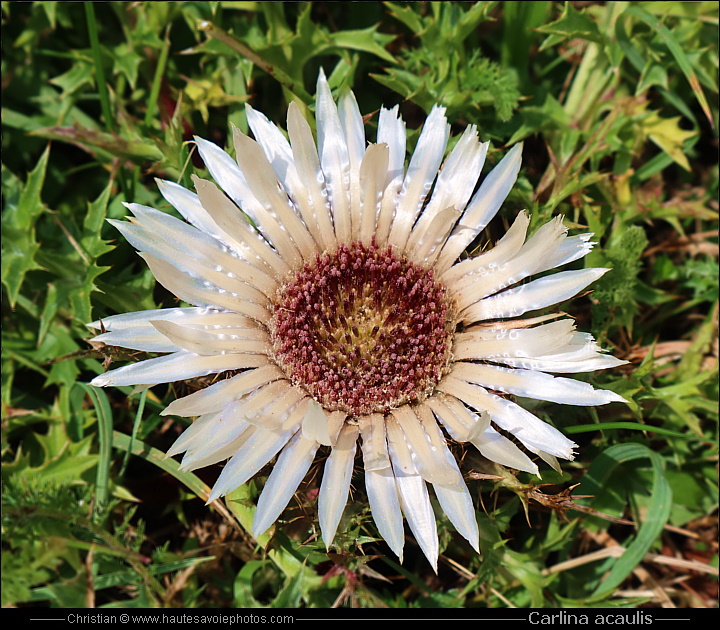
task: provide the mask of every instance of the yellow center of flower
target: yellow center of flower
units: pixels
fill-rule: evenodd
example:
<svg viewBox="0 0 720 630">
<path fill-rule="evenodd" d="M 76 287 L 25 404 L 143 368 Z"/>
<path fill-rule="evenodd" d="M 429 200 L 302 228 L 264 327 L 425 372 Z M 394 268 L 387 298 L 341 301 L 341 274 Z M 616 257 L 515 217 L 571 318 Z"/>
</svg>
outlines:
<svg viewBox="0 0 720 630">
<path fill-rule="evenodd" d="M 455 327 L 455 312 L 445 288 L 435 281 L 431 272 L 386 248 L 353 243 L 339 247 L 335 252 L 318 255 L 314 264 L 305 266 L 292 281 L 283 286 L 276 297 L 271 325 L 274 358 L 294 385 L 303 388 L 327 410 L 343 410 L 352 416 L 387 411 L 400 405 L 427 397 L 449 368 L 452 335 Z"/>
</svg>

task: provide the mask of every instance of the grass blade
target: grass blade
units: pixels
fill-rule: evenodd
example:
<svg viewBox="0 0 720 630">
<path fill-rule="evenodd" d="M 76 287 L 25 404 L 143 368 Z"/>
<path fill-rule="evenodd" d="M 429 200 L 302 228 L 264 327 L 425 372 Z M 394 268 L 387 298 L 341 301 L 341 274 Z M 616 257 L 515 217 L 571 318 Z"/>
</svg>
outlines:
<svg viewBox="0 0 720 630">
<path fill-rule="evenodd" d="M 627 547 L 622 555 L 614 562 L 608 575 L 604 578 L 588 601 L 598 601 L 610 595 L 630 574 L 638 565 L 653 544 L 659 537 L 669 518 L 672 501 L 672 492 L 664 471 L 664 463 L 661 457 L 642 444 L 620 444 L 612 447 L 603 452 L 594 462 L 588 471 L 582 483 L 583 492 L 591 495 L 596 494 L 605 486 L 613 472 L 620 464 L 637 459 L 649 458 L 652 466 L 653 472 L 651 496 L 645 519 L 642 523 L 635 538 Z"/>
<path fill-rule="evenodd" d="M 92 401 L 96 411 L 98 420 L 98 431 L 99 449 L 96 482 L 96 491 L 93 522 L 97 523 L 101 518 L 109 501 L 109 483 L 111 460 L 112 432 L 113 426 L 112 411 L 107 396 L 104 391 L 86 384 L 78 384 L 83 388 Z"/>
<path fill-rule="evenodd" d="M 154 76 L 144 121 L 145 125 L 149 127 L 151 125 L 156 109 L 165 70 L 167 63 L 170 48 L 169 27 L 168 28 L 163 47 L 159 58 L 157 64 Z"/>
<path fill-rule="evenodd" d="M 135 440 L 143 414 L 148 390 L 144 390 L 140 396 L 138 407 L 133 425 L 132 433 L 130 437 L 130 448 L 127 449 L 123 461 L 119 475 L 119 477 L 123 478 L 129 459 L 133 441 Z"/>
<path fill-rule="evenodd" d="M 103 114 L 107 128 L 114 132 L 117 130 L 110 106 L 109 93 L 106 85 L 99 40 L 98 31 L 94 8 L 94 2 L 88 2 L 84 2 L 88 31 L 95 68 L 98 93 Z"/>
<path fill-rule="evenodd" d="M 589 425 L 577 425 L 565 428 L 563 431 L 569 434 L 574 434 L 606 430 L 635 430 L 687 440 L 698 440 L 699 438 L 695 435 L 691 435 L 670 430 L 659 427 L 650 426 L 645 424 L 633 422 L 606 422 L 602 423 Z M 703 441 L 718 446 L 718 442 L 713 440 L 705 439 Z"/>
</svg>

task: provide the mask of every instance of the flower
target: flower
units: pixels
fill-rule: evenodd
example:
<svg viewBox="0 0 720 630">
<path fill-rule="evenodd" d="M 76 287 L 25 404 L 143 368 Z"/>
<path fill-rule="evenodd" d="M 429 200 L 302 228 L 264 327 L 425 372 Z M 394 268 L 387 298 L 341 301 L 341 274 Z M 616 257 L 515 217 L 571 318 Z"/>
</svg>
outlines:
<svg viewBox="0 0 720 630">
<path fill-rule="evenodd" d="M 226 372 L 224 379 L 171 403 L 162 414 L 197 418 L 169 450 L 168 457 L 184 452 L 181 467 L 189 471 L 228 459 L 208 499 L 212 502 L 245 483 L 277 455 L 276 462 L 260 496 L 253 523 L 254 535 L 262 535 L 282 513 L 322 446 L 329 448 L 317 502 L 323 542 L 330 547 L 348 498 L 357 445 L 361 444 L 366 489 L 375 524 L 392 550 L 402 561 L 405 519 L 432 566 L 437 567 L 438 539 L 427 484 L 456 530 L 478 551 L 479 534 L 472 500 L 446 439 L 472 443 L 484 457 L 511 468 L 538 474 L 526 450 L 558 468 L 557 458 L 572 459 L 575 445 L 561 433 L 508 398 L 508 394 L 573 405 L 597 405 L 623 400 L 620 395 L 551 373 L 590 372 L 624 363 L 602 352 L 590 335 L 576 331 L 572 320 L 551 315 L 517 321 L 510 318 L 568 300 L 606 272 L 606 268 L 566 271 L 521 283 L 526 278 L 581 258 L 592 248 L 590 233 L 569 237 L 558 217 L 526 239 L 529 218 L 523 211 L 493 250 L 457 261 L 500 208 L 519 172 L 522 146 L 513 147 L 474 192 L 489 144 L 479 142 L 475 125 L 467 128 L 443 162 L 450 129 L 442 106 L 432 108 L 406 171 L 406 131 L 397 107 L 380 111 L 376 144 L 366 145 L 364 126 L 354 95 L 347 90 L 336 105 L 322 71 L 316 86 L 317 145 L 297 105 L 289 104 L 288 138 L 263 115 L 248 106 L 246 115 L 255 140 L 233 129 L 237 162 L 211 142 L 195 138 L 200 155 L 218 185 L 195 177 L 196 194 L 167 180 L 158 182 L 162 195 L 187 221 L 129 202 L 130 222 L 111 221 L 146 261 L 158 281 L 190 306 L 116 315 L 90 326 L 106 330 L 93 341 L 165 355 L 106 372 L 92 381 L 93 386 L 153 385 Z"/>
</svg>

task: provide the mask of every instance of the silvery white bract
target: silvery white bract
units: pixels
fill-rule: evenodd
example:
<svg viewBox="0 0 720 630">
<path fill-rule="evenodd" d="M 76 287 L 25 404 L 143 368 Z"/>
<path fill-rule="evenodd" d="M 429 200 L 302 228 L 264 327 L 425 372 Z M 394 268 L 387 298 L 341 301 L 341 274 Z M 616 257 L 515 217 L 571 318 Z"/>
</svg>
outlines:
<svg viewBox="0 0 720 630">
<path fill-rule="evenodd" d="M 152 385 L 228 372 L 208 387 L 171 403 L 163 414 L 196 418 L 167 454 L 183 454 L 182 469 L 191 470 L 228 460 L 211 492 L 211 502 L 240 486 L 278 456 L 258 503 L 253 526 L 255 536 L 264 533 L 282 513 L 321 448 L 328 449 L 317 503 L 323 542 L 331 545 L 347 500 L 360 437 L 366 491 L 377 529 L 401 560 L 403 552 L 403 516 L 433 567 L 437 567 L 438 541 L 428 483 L 455 529 L 477 550 L 478 530 L 473 502 L 446 439 L 472 443 L 484 457 L 511 468 L 539 474 L 530 452 L 557 469 L 557 458 L 572 459 L 574 443 L 511 400 L 508 394 L 571 405 L 598 405 L 624 400 L 618 395 L 560 375 L 616 367 L 624 362 L 604 354 L 590 335 L 576 331 L 572 320 L 556 315 L 509 319 L 568 300 L 606 272 L 605 268 L 564 271 L 527 281 L 529 277 L 577 260 L 591 250 L 590 233 L 569 237 L 558 217 L 527 238 L 529 219 L 523 211 L 495 247 L 477 256 L 458 259 L 497 212 L 515 182 L 521 164 L 521 144 L 513 147 L 475 190 L 489 145 L 478 140 L 475 126 L 468 127 L 445 158 L 450 128 L 443 107 L 433 107 L 406 168 L 406 130 L 397 108 L 380 110 L 376 144 L 368 144 L 354 94 L 345 91 L 336 106 L 323 73 L 319 75 L 316 101 L 317 143 L 298 106 L 290 103 L 286 134 L 249 106 L 246 113 L 255 141 L 234 129 L 236 160 L 212 143 L 196 138 L 197 147 L 215 183 L 195 178 L 196 193 L 168 181 L 158 182 L 163 196 L 186 220 L 131 202 L 129 222 L 111 221 L 147 262 L 158 281 L 190 306 L 112 316 L 101 321 L 106 331 L 94 341 L 163 355 L 113 370 L 92 380 L 94 386 Z"/>
</svg>

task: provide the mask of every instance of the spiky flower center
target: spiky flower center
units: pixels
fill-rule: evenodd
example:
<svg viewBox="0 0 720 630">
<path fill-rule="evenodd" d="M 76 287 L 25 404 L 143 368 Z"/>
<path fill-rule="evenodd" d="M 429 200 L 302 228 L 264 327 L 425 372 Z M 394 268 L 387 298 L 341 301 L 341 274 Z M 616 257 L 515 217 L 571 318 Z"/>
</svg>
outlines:
<svg viewBox="0 0 720 630">
<path fill-rule="evenodd" d="M 353 243 L 316 257 L 314 264 L 308 264 L 277 293 L 271 325 L 274 357 L 294 385 L 303 388 L 327 410 L 343 410 L 352 416 L 385 411 L 429 395 L 448 369 L 455 313 L 445 288 L 434 280 L 433 273 L 386 248 Z"/>
</svg>

